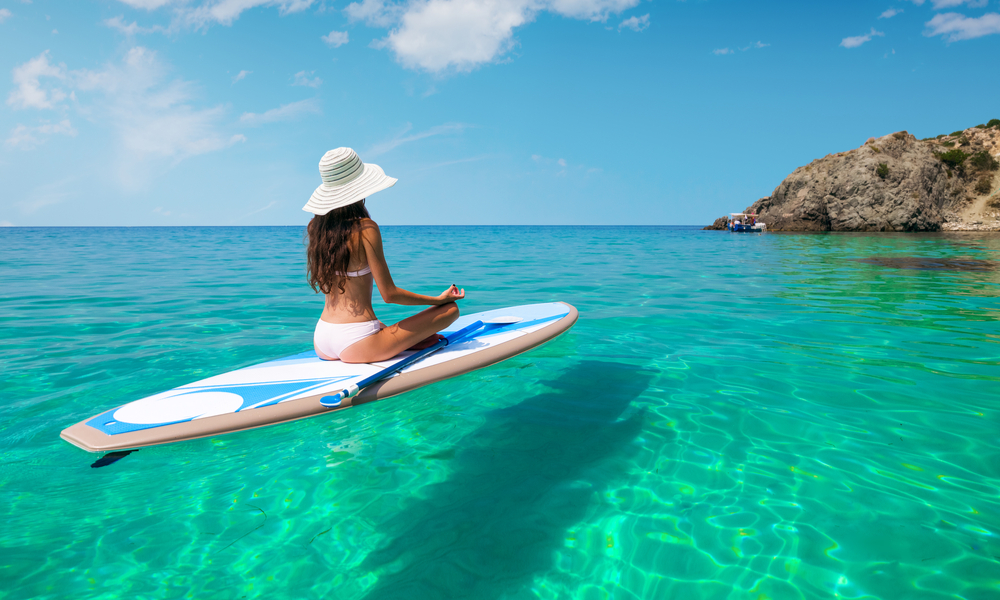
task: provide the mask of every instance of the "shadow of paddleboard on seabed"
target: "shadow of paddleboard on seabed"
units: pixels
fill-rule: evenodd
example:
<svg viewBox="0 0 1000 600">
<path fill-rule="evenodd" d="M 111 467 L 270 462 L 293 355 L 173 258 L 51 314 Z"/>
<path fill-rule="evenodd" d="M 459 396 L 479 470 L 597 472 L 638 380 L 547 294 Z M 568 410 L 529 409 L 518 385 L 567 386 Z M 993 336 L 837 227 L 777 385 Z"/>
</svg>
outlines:
<svg viewBox="0 0 1000 600">
<path fill-rule="evenodd" d="M 635 412 L 622 419 L 631 402 L 647 389 L 653 373 L 633 366 L 609 362 L 589 361 L 575 365 L 549 384 L 553 391 L 526 399 L 515 405 L 490 414 L 486 423 L 457 443 L 450 479 L 421 489 L 421 498 L 376 528 L 388 536 L 388 541 L 364 559 L 358 577 L 374 571 L 379 580 L 366 599 L 472 598 L 487 600 L 507 595 L 531 583 L 535 574 L 552 568 L 556 549 L 564 545 L 567 528 L 583 519 L 592 501 L 609 485 L 608 468 L 594 474 L 599 463 L 618 457 L 624 458 L 642 428 L 644 412 Z"/>
</svg>

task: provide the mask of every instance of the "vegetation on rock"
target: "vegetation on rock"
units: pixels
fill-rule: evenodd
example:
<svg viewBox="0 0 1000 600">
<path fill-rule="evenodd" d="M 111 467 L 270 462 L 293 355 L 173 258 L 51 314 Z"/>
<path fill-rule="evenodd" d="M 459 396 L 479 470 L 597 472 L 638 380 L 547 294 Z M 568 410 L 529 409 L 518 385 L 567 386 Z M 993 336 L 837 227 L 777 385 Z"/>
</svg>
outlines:
<svg viewBox="0 0 1000 600">
<path fill-rule="evenodd" d="M 889 168 L 887 163 L 880 163 L 876 169 L 876 173 L 881 179 L 885 179 L 889 173 Z"/>
<path fill-rule="evenodd" d="M 989 193 L 992 189 L 992 177 L 987 175 L 980 178 L 976 185 L 974 189 L 977 194 L 984 195 Z"/>
<path fill-rule="evenodd" d="M 961 150 L 957 149 L 953 149 L 943 153 L 936 154 L 937 158 L 952 168 L 959 168 L 969 156 L 968 154 Z"/>
<path fill-rule="evenodd" d="M 991 119 L 991 120 L 987 122 L 987 127 L 990 128 L 1000 128 L 1000 119 Z"/>
<path fill-rule="evenodd" d="M 1000 168 L 1000 163 L 988 152 L 984 150 L 971 155 L 972 156 L 968 159 L 970 166 L 979 171 L 994 171 Z"/>
</svg>

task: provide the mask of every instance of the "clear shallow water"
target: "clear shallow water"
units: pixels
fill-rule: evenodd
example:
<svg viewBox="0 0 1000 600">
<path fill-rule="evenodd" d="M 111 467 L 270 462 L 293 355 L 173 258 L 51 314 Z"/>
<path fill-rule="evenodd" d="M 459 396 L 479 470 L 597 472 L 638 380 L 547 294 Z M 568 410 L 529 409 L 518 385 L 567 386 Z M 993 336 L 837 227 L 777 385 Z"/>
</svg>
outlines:
<svg viewBox="0 0 1000 600">
<path fill-rule="evenodd" d="M 59 430 L 101 410 L 203 377 L 308 349 L 320 302 L 305 285 L 301 228 L 0 229 L 0 598 L 615 598 L 950 598 L 1000 598 L 1000 271 L 923 268 L 919 265 L 1000 260 L 1000 237 L 948 235 L 735 235 L 684 228 L 469 228 L 384 228 L 387 252 L 398 283 L 431 294 L 454 282 L 468 288 L 464 311 L 562 299 L 580 308 L 581 320 L 567 336 L 505 363 L 382 402 L 290 424 L 140 451 L 105 469 L 88 468 L 95 457 L 58 439 Z M 400 317 L 407 309 L 377 306 L 384 321 Z"/>
</svg>

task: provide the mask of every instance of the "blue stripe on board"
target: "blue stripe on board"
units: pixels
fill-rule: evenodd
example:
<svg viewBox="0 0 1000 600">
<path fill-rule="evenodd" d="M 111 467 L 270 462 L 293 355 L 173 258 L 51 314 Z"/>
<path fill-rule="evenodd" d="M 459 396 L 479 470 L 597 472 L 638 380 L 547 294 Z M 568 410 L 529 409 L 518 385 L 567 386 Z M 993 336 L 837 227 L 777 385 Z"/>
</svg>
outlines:
<svg viewBox="0 0 1000 600">
<path fill-rule="evenodd" d="M 475 336 L 476 338 L 487 337 L 501 333 L 522 329 L 549 322 L 557 320 L 562 318 L 569 314 L 568 312 L 562 314 L 530 321 L 514 323 L 495 328 L 484 332 L 482 335 Z"/>
</svg>

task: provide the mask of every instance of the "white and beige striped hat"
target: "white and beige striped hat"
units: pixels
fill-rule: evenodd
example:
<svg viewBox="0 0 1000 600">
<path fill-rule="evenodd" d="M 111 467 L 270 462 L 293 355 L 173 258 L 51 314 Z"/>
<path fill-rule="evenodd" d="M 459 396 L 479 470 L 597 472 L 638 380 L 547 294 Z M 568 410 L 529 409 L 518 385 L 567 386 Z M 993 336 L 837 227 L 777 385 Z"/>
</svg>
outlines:
<svg viewBox="0 0 1000 600">
<path fill-rule="evenodd" d="M 393 186 L 398 180 L 387 176 L 378 165 L 363 163 L 358 155 L 351 148 L 341 147 L 325 153 L 319 164 L 319 169 L 323 182 L 313 193 L 303 210 L 318 215 L 324 215 L 334 209 L 360 201 L 370 195 Z"/>
</svg>

